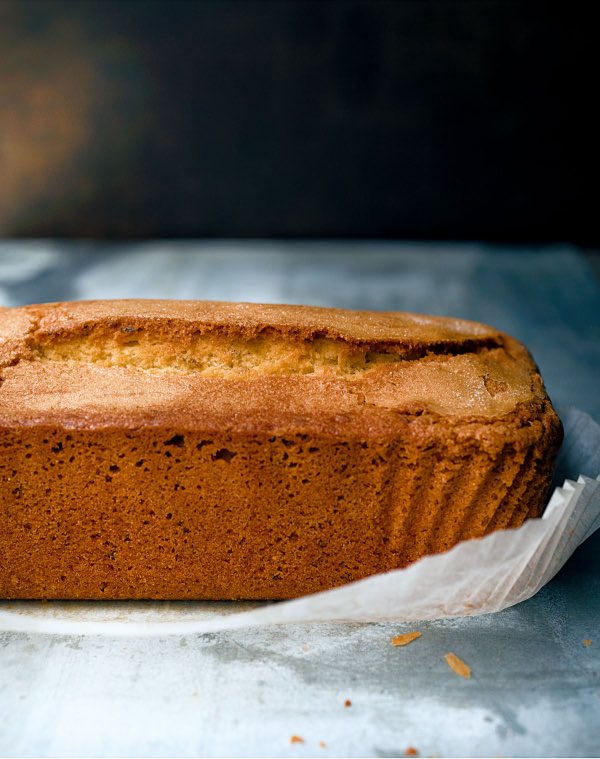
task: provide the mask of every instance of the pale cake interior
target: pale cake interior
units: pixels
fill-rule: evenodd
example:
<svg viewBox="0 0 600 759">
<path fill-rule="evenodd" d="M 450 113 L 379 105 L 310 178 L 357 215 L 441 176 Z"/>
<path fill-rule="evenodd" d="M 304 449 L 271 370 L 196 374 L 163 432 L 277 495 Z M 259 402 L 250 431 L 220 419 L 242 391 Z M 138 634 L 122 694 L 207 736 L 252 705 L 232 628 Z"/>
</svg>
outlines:
<svg viewBox="0 0 600 759">
<path fill-rule="evenodd" d="M 458 343 L 445 343 L 415 346 L 396 344 L 379 346 L 368 343 L 352 343 L 344 339 L 318 338 L 310 340 L 277 335 L 270 335 L 245 338 L 238 334 L 203 333 L 189 336 L 184 342 L 174 340 L 168 335 L 151 328 L 131 334 L 126 327 L 112 333 L 96 335 L 61 335 L 35 345 L 32 350 L 36 361 L 66 361 L 92 363 L 100 366 L 136 368 L 151 371 L 171 370 L 224 378 L 249 373 L 284 376 L 325 372 L 346 375 L 364 373 L 379 365 L 422 359 L 434 355 L 462 355 L 500 347 L 497 341 L 491 339 Z"/>
</svg>

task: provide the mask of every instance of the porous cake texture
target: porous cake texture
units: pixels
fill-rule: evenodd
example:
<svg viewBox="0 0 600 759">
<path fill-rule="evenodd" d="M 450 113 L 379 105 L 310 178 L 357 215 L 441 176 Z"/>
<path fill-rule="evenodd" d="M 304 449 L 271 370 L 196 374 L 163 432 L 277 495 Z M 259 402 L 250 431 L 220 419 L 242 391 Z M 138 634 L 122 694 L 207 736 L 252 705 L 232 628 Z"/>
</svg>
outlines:
<svg viewBox="0 0 600 759">
<path fill-rule="evenodd" d="M 130 300 L 46 304 L 0 310 L 0 597 L 56 599 L 271 599 L 295 597 L 399 567 L 497 529 L 519 526 L 526 518 L 541 516 L 562 431 L 531 356 L 520 343 L 492 328 L 472 322 L 402 313 L 360 312 L 298 306 Z"/>
</svg>

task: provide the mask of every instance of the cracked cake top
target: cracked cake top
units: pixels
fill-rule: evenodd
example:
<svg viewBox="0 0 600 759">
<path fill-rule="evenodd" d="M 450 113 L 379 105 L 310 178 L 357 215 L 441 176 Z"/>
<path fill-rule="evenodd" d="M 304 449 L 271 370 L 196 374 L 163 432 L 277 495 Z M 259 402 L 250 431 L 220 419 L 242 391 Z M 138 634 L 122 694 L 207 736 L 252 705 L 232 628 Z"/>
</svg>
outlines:
<svg viewBox="0 0 600 759">
<path fill-rule="evenodd" d="M 469 321 L 405 313 L 371 312 L 301 306 L 191 301 L 124 300 L 44 304 L 0 310 L 0 424 L 57 424 L 67 427 L 94 427 L 186 424 L 187 428 L 275 431 L 281 429 L 337 434 L 388 434 L 411 418 L 445 416 L 452 422 L 499 421 L 508 415 L 521 415 L 525 419 L 548 400 L 541 379 L 527 350 L 516 340 L 488 326 Z"/>
</svg>

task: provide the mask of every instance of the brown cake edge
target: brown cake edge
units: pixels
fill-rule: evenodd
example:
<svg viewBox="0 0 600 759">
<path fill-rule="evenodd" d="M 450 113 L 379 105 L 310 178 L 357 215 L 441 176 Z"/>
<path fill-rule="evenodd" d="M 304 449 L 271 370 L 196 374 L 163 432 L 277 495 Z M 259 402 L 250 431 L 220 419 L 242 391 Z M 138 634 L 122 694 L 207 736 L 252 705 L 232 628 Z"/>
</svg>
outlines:
<svg viewBox="0 0 600 759">
<path fill-rule="evenodd" d="M 289 599 L 406 565 L 428 554 L 447 550 L 460 541 L 483 536 L 496 529 L 518 527 L 527 518 L 540 516 L 547 498 L 554 458 L 562 437 L 561 423 L 548 400 L 521 406 L 501 420 L 449 419 L 430 414 L 404 415 L 390 436 L 346 440 L 325 435 L 210 433 L 169 428 L 82 430 L 35 427 L 1 430 L 0 469 L 3 473 L 3 545 L 0 551 L 0 596 L 4 598 L 88 599 Z"/>
</svg>

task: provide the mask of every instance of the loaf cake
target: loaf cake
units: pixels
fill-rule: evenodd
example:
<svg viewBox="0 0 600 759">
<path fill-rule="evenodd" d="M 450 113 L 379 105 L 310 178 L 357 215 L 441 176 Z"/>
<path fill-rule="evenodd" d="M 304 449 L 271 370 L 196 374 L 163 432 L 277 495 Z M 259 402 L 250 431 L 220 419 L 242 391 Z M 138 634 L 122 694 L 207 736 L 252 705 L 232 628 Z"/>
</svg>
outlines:
<svg viewBox="0 0 600 759">
<path fill-rule="evenodd" d="M 132 300 L 59 303 L 0 309 L 0 598 L 28 599 L 284 599 L 326 589 L 373 574 L 405 566 L 428 554 L 445 551 L 460 541 L 518 525 L 543 512 L 562 429 L 529 353 L 518 341 L 490 327 L 467 321 L 402 313 L 360 312 L 297 306 Z"/>
</svg>

